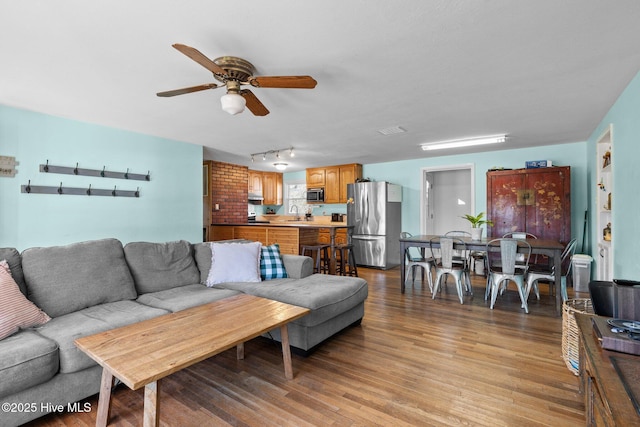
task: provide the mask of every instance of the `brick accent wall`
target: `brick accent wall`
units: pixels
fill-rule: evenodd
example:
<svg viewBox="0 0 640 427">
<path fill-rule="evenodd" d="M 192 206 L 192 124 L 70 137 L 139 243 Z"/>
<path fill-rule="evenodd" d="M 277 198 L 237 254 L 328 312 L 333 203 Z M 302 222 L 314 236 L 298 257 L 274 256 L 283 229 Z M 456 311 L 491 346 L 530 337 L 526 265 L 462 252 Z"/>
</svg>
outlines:
<svg viewBox="0 0 640 427">
<path fill-rule="evenodd" d="M 211 219 L 212 223 L 247 223 L 248 183 L 248 167 L 226 163 L 213 161 L 211 164 L 210 187 L 211 195 Z M 219 210 L 215 210 L 215 204 L 219 204 Z"/>
</svg>

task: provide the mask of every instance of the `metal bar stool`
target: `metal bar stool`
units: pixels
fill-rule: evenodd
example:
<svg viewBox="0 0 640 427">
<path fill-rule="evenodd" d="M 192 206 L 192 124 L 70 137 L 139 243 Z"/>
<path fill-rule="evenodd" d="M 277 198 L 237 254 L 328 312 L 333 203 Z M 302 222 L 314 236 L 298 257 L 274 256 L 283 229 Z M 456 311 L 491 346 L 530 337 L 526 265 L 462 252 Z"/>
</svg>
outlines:
<svg viewBox="0 0 640 427">
<path fill-rule="evenodd" d="M 353 251 L 353 244 L 342 244 L 335 247 L 336 255 L 339 255 L 339 258 L 336 263 L 336 274 L 343 276 L 349 276 L 358 277 L 357 266 L 356 267 L 355 255 Z"/>
<path fill-rule="evenodd" d="M 316 273 L 320 273 L 329 274 L 329 264 L 330 260 L 329 255 L 329 251 L 330 245 L 319 243 L 315 244 L 301 245 L 300 255 L 307 255 L 307 251 L 310 257 L 314 258 L 315 264 L 313 272 Z"/>
</svg>

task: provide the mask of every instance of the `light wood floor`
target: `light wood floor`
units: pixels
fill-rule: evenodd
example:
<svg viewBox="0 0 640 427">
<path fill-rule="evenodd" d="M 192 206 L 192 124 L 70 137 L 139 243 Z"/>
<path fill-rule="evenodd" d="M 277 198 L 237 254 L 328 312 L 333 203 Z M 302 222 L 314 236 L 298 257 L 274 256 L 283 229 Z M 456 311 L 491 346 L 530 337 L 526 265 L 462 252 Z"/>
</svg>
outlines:
<svg viewBox="0 0 640 427">
<path fill-rule="evenodd" d="M 565 366 L 561 356 L 562 317 L 553 317 L 553 301 L 544 285 L 540 302 L 531 299 L 529 315 L 521 311 L 517 293 L 513 287 L 497 300 L 495 310 L 490 310 L 484 299 L 483 277 L 474 278 L 474 298 L 466 296 L 464 306 L 459 303 L 452 283 L 433 301 L 430 292 L 417 281 L 403 296 L 400 292 L 399 268 L 383 271 L 361 268 L 358 272 L 370 283 L 363 324 L 344 331 L 324 343 L 309 357 L 293 356 L 294 380 L 285 381 L 279 344 L 260 338 L 245 344 L 245 359 L 238 362 L 234 348 L 161 380 L 161 426 L 299 426 L 322 425 L 349 426 L 584 426 L 584 404 L 578 390 L 578 379 Z M 142 426 L 143 404 L 142 390 L 132 391 L 120 385 L 114 393 L 111 426 Z M 95 423 L 97 404 L 96 397 L 86 400 L 93 406 L 90 413 L 48 415 L 28 425 L 33 426 L 89 426 Z"/>
</svg>

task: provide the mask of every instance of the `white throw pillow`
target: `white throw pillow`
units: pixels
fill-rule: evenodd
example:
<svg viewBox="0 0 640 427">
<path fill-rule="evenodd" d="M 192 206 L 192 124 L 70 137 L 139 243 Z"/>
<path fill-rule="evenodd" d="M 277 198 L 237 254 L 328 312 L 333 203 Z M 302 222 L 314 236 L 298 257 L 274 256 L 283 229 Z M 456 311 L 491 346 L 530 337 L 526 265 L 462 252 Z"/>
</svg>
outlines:
<svg viewBox="0 0 640 427">
<path fill-rule="evenodd" d="M 241 243 L 212 243 L 211 242 L 212 262 L 206 284 L 209 287 L 219 283 L 232 282 L 261 282 L 260 271 L 261 242 Z"/>
</svg>

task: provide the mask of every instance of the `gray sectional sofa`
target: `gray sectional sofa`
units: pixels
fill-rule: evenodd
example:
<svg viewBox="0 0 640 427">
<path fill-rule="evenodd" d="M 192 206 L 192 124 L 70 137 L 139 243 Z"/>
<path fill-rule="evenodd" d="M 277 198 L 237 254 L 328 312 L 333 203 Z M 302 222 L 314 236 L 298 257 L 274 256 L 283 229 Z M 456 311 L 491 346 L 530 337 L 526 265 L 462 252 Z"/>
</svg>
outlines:
<svg viewBox="0 0 640 427">
<path fill-rule="evenodd" d="M 44 325 L 20 331 L 0 341 L 0 403 L 4 404 L 0 418 L 0 426 L 16 426 L 52 411 L 56 405 L 68 405 L 98 393 L 102 368 L 73 345 L 76 338 L 92 334 L 244 293 L 310 308 L 312 313 L 289 324 L 289 339 L 294 351 L 309 352 L 323 341 L 346 327 L 360 322 L 364 314 L 364 302 L 368 294 L 367 281 L 357 278 L 312 274 L 312 259 L 302 256 L 282 255 L 288 278 L 256 282 L 219 283 L 211 287 L 204 286 L 211 264 L 211 249 L 208 243 L 191 244 L 185 241 L 161 243 L 135 242 L 124 245 L 117 239 L 104 239 L 61 246 L 26 249 L 21 254 L 14 248 L 0 248 L 0 260 L 7 259 L 13 277 L 23 294 L 52 318 Z M 271 338 L 279 341 L 279 329 L 267 334 Z"/>
</svg>

